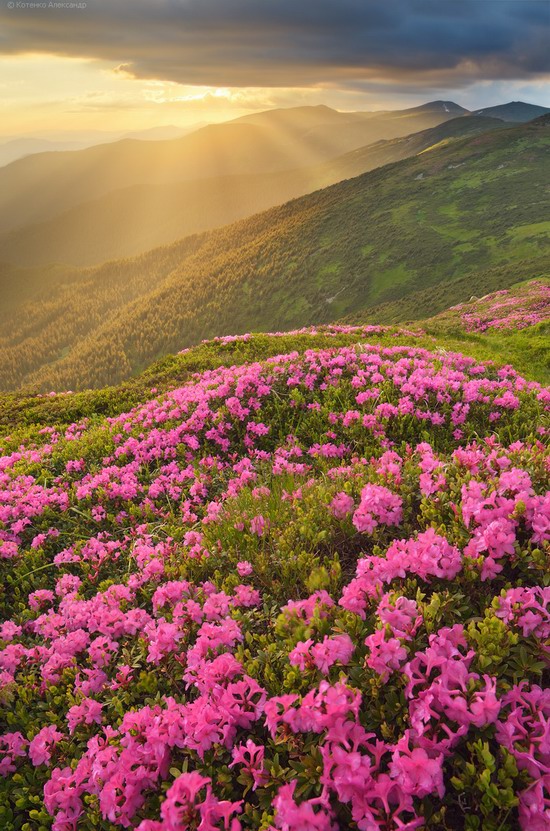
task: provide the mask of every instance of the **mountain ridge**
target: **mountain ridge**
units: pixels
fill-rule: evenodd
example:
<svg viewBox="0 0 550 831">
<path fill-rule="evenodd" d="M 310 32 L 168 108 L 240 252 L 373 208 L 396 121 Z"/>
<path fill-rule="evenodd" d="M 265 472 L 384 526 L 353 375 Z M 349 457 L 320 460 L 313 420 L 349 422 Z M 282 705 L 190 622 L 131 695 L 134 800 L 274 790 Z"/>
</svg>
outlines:
<svg viewBox="0 0 550 831">
<path fill-rule="evenodd" d="M 83 149 L 31 155 L 0 168 L 0 231 L 9 231 L 50 218 L 52 203 L 59 212 L 117 189 L 135 184 L 157 184 L 216 176 L 288 170 L 323 163 L 346 152 L 382 139 L 392 139 L 435 126 L 456 116 L 456 112 L 446 112 L 443 106 L 446 102 L 428 102 L 428 104 L 402 110 L 368 113 L 347 113 L 325 108 L 293 108 L 269 110 L 239 119 L 206 126 L 181 137 L 150 142 L 134 139 L 107 142 Z M 308 112 L 307 125 L 301 124 L 301 116 Z M 326 123 L 326 114 L 330 112 L 330 123 Z M 286 123 L 286 130 L 280 129 L 281 123 Z"/>
<path fill-rule="evenodd" d="M 491 117 L 496 117 L 511 122 L 518 122 L 523 123 L 534 119 L 540 116 L 550 113 L 550 108 L 531 104 L 521 101 L 513 101 L 505 104 L 493 106 L 472 111 L 472 115 L 483 115 Z"/>
<path fill-rule="evenodd" d="M 222 226 L 289 200 L 380 166 L 421 152 L 442 141 L 450 141 L 467 134 L 505 127 L 504 121 L 480 117 L 461 117 L 404 137 L 377 142 L 350 152 L 317 166 L 277 173 L 247 174 L 162 185 L 135 185 L 109 193 L 70 209 L 48 221 L 28 226 L 0 235 L 0 259 L 21 266 L 35 266 L 43 263 L 58 262 L 81 266 L 97 264 L 109 259 L 141 253 L 159 245 L 168 244 L 183 236 Z"/>
</svg>

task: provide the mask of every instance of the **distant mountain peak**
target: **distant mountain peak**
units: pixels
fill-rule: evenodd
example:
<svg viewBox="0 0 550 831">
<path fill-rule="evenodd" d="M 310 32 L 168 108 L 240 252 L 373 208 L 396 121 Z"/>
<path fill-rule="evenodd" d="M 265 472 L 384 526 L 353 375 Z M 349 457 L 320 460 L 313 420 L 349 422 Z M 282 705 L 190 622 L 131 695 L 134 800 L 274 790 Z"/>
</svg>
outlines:
<svg viewBox="0 0 550 831">
<path fill-rule="evenodd" d="M 427 107 L 441 108 L 445 109 L 446 108 L 462 111 L 464 110 L 464 108 L 452 101 L 448 100 L 437 100 L 432 102 L 428 102 Z"/>
<path fill-rule="evenodd" d="M 443 105 L 451 106 L 457 109 L 464 109 L 455 102 L 451 100 L 446 100 L 439 99 L 428 102 L 424 105 L 428 107 L 441 106 L 445 106 Z"/>
<path fill-rule="evenodd" d="M 409 113 L 418 112 L 418 113 L 425 112 L 429 113 L 440 112 L 456 115 L 463 115 L 468 114 L 469 111 L 457 104 L 456 102 L 448 100 L 434 100 L 405 111 Z"/>
<path fill-rule="evenodd" d="M 324 104 L 317 105 L 305 105 L 289 107 L 275 108 L 256 112 L 241 116 L 226 123 L 272 124 L 277 123 L 293 124 L 297 126 L 308 126 L 319 125 L 328 121 L 339 121 L 344 116 L 340 112 Z"/>
<path fill-rule="evenodd" d="M 492 117 L 499 118 L 505 121 L 521 123 L 533 120 L 550 112 L 550 108 L 537 105 L 522 101 L 512 101 L 501 105 L 491 106 L 473 111 L 471 115 L 482 115 Z"/>
</svg>

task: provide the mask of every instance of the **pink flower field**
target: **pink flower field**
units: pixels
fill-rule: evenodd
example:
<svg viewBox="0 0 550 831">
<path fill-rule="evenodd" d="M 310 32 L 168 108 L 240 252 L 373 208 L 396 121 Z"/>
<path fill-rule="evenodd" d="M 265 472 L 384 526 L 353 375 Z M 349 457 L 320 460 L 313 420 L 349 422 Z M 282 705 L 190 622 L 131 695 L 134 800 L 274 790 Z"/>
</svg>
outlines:
<svg viewBox="0 0 550 831">
<path fill-rule="evenodd" d="M 115 417 L 91 417 L 0 438 L 0 699 L 0 828 L 13 831 L 138 829 L 142 831 L 269 831 L 463 829 L 543 831 L 550 827 L 549 571 L 550 535 L 550 390 L 520 377 L 511 367 L 499 369 L 463 355 L 412 346 L 357 343 L 298 351 L 205 372 Z M 494 294 L 474 331 L 496 319 L 519 326 L 519 310 Z M 535 300 L 526 315 L 538 314 Z"/>
<path fill-rule="evenodd" d="M 516 292 L 505 289 L 490 294 L 480 300 L 476 300 L 471 304 L 463 304 L 453 308 L 461 313 L 461 321 L 467 332 L 484 332 L 490 330 L 514 330 L 521 329 L 550 320 L 550 283 L 538 280 L 533 280 Z"/>
</svg>

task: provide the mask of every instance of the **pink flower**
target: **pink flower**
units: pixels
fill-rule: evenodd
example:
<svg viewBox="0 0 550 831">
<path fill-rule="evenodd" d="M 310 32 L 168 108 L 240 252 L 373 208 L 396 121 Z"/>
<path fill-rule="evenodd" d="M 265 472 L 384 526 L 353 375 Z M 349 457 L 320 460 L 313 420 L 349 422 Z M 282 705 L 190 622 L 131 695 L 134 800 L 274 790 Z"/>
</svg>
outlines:
<svg viewBox="0 0 550 831">
<path fill-rule="evenodd" d="M 0 639 L 1 639 L 7 642 L 12 641 L 17 637 L 19 637 L 22 633 L 22 627 L 13 623 L 12 621 L 6 621 L 0 625 Z"/>
<path fill-rule="evenodd" d="M 547 831 L 550 826 L 550 806 L 548 796 L 550 789 L 550 776 L 546 775 L 533 783 L 520 793 L 519 806 L 518 810 L 520 825 L 522 831 Z"/>
<path fill-rule="evenodd" d="M 430 758 L 424 749 L 418 748 L 409 749 L 408 738 L 399 742 L 393 755 L 390 767 L 390 774 L 408 794 L 421 798 L 430 794 L 437 793 L 442 799 L 445 792 L 442 767 L 443 755 L 439 754 L 434 758 Z"/>
<path fill-rule="evenodd" d="M 215 831 L 219 828 L 218 821 L 223 820 L 225 828 L 229 829 L 231 815 L 240 812 L 242 803 L 217 800 L 212 791 L 210 778 L 202 776 L 197 772 L 181 774 L 167 791 L 165 799 L 161 807 L 161 814 L 163 822 L 161 826 L 165 831 L 176 831 L 195 826 L 202 831 Z M 206 786 L 206 794 L 202 800 L 198 801 L 198 794 Z M 241 826 L 232 824 L 232 830 L 237 831 Z"/>
<path fill-rule="evenodd" d="M 62 769 L 57 768 L 53 769 L 49 780 L 44 786 L 44 805 L 50 814 L 55 815 L 55 819 L 52 827 L 54 831 L 66 831 L 77 827 L 77 822 L 83 812 L 83 806 L 80 797 L 80 789 L 76 786 L 74 774 L 70 767 Z"/>
<path fill-rule="evenodd" d="M 314 664 L 324 675 L 328 674 L 330 668 L 337 662 L 345 666 L 350 660 L 355 648 L 351 638 L 346 634 L 331 636 L 333 637 L 326 636 L 321 643 L 316 644 L 311 647 L 311 654 Z"/>
<path fill-rule="evenodd" d="M 84 698 L 80 705 L 75 705 L 70 708 L 67 713 L 67 720 L 69 728 L 69 732 L 73 734 L 77 726 L 83 723 L 87 725 L 95 724 L 101 724 L 103 706 L 101 703 L 89 698 Z"/>
<path fill-rule="evenodd" d="M 485 689 L 475 693 L 473 700 L 470 706 L 471 718 L 471 723 L 478 727 L 483 727 L 496 721 L 499 715 L 501 708 L 501 703 L 496 696 L 496 680 L 484 674 Z"/>
<path fill-rule="evenodd" d="M 430 527 L 427 531 L 420 533 L 416 539 L 394 541 L 387 550 L 385 557 L 369 556 L 358 561 L 356 576 L 344 589 L 339 605 L 364 617 L 367 597 L 374 597 L 383 585 L 397 578 L 403 578 L 410 574 L 415 574 L 426 580 L 430 577 L 453 579 L 462 568 L 462 558 L 458 549 L 450 545 L 445 538 L 435 533 Z"/>
<path fill-rule="evenodd" d="M 167 831 L 180 831 L 188 825 L 195 815 L 195 805 L 199 791 L 211 782 L 210 777 L 204 777 L 197 772 L 181 773 L 166 793 L 166 798 L 161 807 L 161 814 Z"/>
<path fill-rule="evenodd" d="M 250 523 L 250 528 L 251 532 L 259 537 L 263 536 L 268 525 L 267 521 L 262 515 L 258 515 L 253 517 Z"/>
<path fill-rule="evenodd" d="M 354 501 L 352 497 L 343 492 L 339 492 L 332 500 L 329 507 L 332 514 L 335 518 L 341 520 L 351 513 L 354 507 Z"/>
<path fill-rule="evenodd" d="M 31 609 L 36 610 L 54 601 L 54 594 L 52 591 L 43 589 L 44 590 L 37 590 L 29 595 L 28 600 L 29 606 Z"/>
<path fill-rule="evenodd" d="M 257 745 L 249 738 L 245 744 L 234 747 L 232 753 L 233 760 L 229 767 L 239 765 L 253 778 L 253 790 L 267 782 L 269 777 L 263 772 L 265 748 L 261 745 Z"/>
<path fill-rule="evenodd" d="M 368 484 L 362 490 L 360 503 L 353 516 L 353 523 L 357 530 L 361 532 L 371 533 L 379 524 L 392 525 L 399 525 L 402 518 L 402 499 L 383 486 Z"/>
<path fill-rule="evenodd" d="M 56 725 L 50 725 L 41 729 L 37 735 L 32 740 L 29 745 L 29 756 L 33 765 L 36 766 L 44 764 L 49 766 L 51 759 L 51 752 L 55 745 L 64 738 L 63 734 L 57 730 Z"/>
<path fill-rule="evenodd" d="M 176 623 L 168 623 L 163 617 L 155 623 L 152 622 L 146 626 L 145 633 L 149 643 L 149 647 L 147 656 L 147 660 L 157 665 L 164 657 L 178 650 L 178 643 L 183 635 Z"/>
<path fill-rule="evenodd" d="M 303 672 L 312 665 L 312 659 L 310 649 L 314 641 L 311 638 L 306 641 L 299 642 L 293 650 L 289 654 L 289 662 L 292 666 L 296 666 Z"/>
<path fill-rule="evenodd" d="M 280 788 L 277 795 L 273 801 L 273 806 L 275 810 L 275 826 L 282 831 L 332 831 L 336 828 L 328 801 L 322 798 L 306 800 L 298 805 L 293 798 L 296 785 L 295 781 Z"/>
<path fill-rule="evenodd" d="M 398 639 L 391 637 L 386 640 L 385 630 L 382 629 L 369 636 L 365 640 L 365 644 L 369 649 L 369 654 L 366 660 L 366 665 L 378 673 L 385 682 L 388 679 L 392 671 L 400 668 L 401 664 L 407 659 L 407 650 L 403 647 Z"/>
<path fill-rule="evenodd" d="M 16 771 L 16 759 L 26 756 L 28 742 L 20 732 L 13 732 L 0 735 L 0 776 L 4 777 Z"/>
</svg>

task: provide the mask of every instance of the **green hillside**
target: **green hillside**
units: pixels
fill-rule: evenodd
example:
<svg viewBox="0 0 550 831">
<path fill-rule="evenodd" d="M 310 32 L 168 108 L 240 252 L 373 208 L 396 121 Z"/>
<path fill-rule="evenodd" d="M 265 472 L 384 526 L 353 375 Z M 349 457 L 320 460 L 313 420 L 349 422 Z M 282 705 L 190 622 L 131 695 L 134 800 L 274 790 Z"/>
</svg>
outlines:
<svg viewBox="0 0 550 831">
<path fill-rule="evenodd" d="M 499 362 L 504 360 L 510 363 L 526 377 L 534 378 L 545 383 L 550 383 L 550 256 L 545 264 L 539 260 L 541 277 L 511 285 L 514 273 L 530 268 L 527 262 L 520 264 L 521 268 L 499 267 L 443 284 L 434 291 L 426 290 L 416 292 L 400 301 L 376 307 L 365 314 L 351 315 L 341 322 L 345 325 L 359 325 L 374 321 L 408 321 L 411 326 L 420 326 L 426 334 L 446 343 L 447 347 Z M 445 310 L 431 317 L 418 320 L 430 305 L 433 311 L 445 306 Z M 482 289 L 486 293 L 480 298 L 474 293 Z"/>
<path fill-rule="evenodd" d="M 550 251 L 529 259 L 523 259 L 469 273 L 427 288 L 415 290 L 396 300 L 390 301 L 344 316 L 341 321 L 348 324 L 358 324 L 377 321 L 384 324 L 426 319 L 451 307 L 455 304 L 467 301 L 479 292 L 494 292 L 507 288 L 515 283 L 526 279 L 526 275 L 535 275 L 539 278 L 550 278 Z"/>
<path fill-rule="evenodd" d="M 375 168 L 410 157 L 458 139 L 510 126 L 500 119 L 480 116 L 461 116 L 450 120 L 431 128 L 390 140 L 383 140 L 354 150 L 326 163 L 322 168 L 325 186 L 347 178 L 352 178 Z"/>
<path fill-rule="evenodd" d="M 476 281 L 478 295 L 484 290 L 483 275 L 500 268 L 500 285 L 488 284 L 488 291 L 548 272 L 550 224 L 540 219 L 548 213 L 549 198 L 546 183 L 550 145 L 548 122 L 543 120 L 447 144 L 299 199 L 236 224 L 153 252 L 143 257 L 108 263 L 97 269 L 76 272 L 64 284 L 49 292 L 46 303 L 39 297 L 10 318 L 10 337 L 2 340 L 2 388 L 20 385 L 49 389 L 86 388 L 124 379 L 160 356 L 212 336 L 256 330 L 285 329 L 336 320 L 352 313 L 367 315 L 370 309 L 426 291 L 423 317 L 444 309 L 436 297 L 442 286 L 464 279 Z M 464 293 L 451 302 L 468 299 Z"/>
<path fill-rule="evenodd" d="M 498 362 L 504 360 L 512 365 L 526 377 L 534 377 L 546 384 L 550 384 L 550 278 L 525 281 L 510 288 L 490 293 L 480 298 L 473 296 L 467 301 L 459 304 L 422 323 L 423 331 L 440 339 L 453 340 L 461 350 L 466 352 L 482 348 L 490 358 Z"/>
<path fill-rule="evenodd" d="M 468 354 L 481 361 L 491 360 L 498 366 L 511 362 L 525 378 L 545 384 L 550 384 L 550 278 L 523 281 L 506 290 L 494 292 L 482 299 L 474 298 L 425 320 L 411 321 L 406 327 L 344 322 L 335 326 L 314 326 L 300 330 L 231 337 L 215 337 L 198 345 L 160 358 L 133 377 L 114 385 L 63 395 L 37 395 L 23 391 L 0 393 L 0 430 L 32 431 L 39 427 L 66 425 L 88 417 L 115 416 L 150 398 L 153 387 L 159 395 L 192 379 L 195 373 L 264 360 L 277 355 L 294 351 L 301 354 L 311 349 L 339 348 L 365 341 L 383 346 L 409 344 L 416 347 Z M 501 317 L 498 327 L 476 331 L 468 330 L 461 318 L 494 306 L 498 301 L 500 310 L 492 312 L 492 317 Z M 519 309 L 525 312 L 526 319 L 520 328 L 508 318 Z"/>
<path fill-rule="evenodd" d="M 141 183 L 114 190 L 54 215 L 44 221 L 25 226 L 0 235 L 0 260 L 23 266 L 34 266 L 53 262 L 87 266 L 101 263 L 106 260 L 135 255 L 186 236 L 225 225 L 289 200 L 379 167 L 420 153 L 442 142 L 503 127 L 505 123 L 497 119 L 467 116 L 455 118 L 412 135 L 376 142 L 344 154 L 321 164 L 275 173 L 260 172 L 149 184 Z M 280 126 L 292 130 L 286 119 Z M 302 139 L 299 133 L 295 137 L 298 144 Z M 274 111 L 283 114 L 288 111 Z"/>
</svg>

